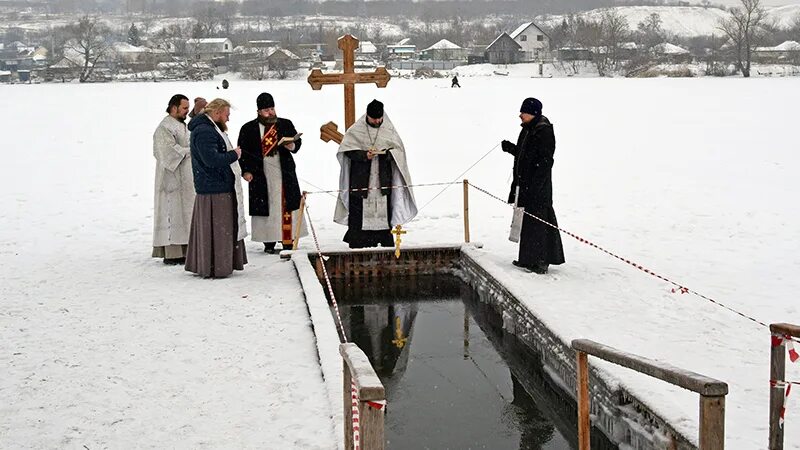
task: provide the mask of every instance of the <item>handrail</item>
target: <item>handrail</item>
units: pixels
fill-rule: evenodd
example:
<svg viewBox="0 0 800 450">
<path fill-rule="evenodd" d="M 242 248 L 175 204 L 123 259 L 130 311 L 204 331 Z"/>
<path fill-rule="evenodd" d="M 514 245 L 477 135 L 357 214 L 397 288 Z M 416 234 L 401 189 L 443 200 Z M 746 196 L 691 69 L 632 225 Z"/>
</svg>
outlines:
<svg viewBox="0 0 800 450">
<path fill-rule="evenodd" d="M 578 441 L 580 450 L 590 450 L 589 383 L 588 354 L 684 388 L 700 394 L 699 414 L 700 418 L 700 426 L 699 449 L 704 450 L 724 450 L 724 424 L 725 396 L 728 392 L 728 386 L 724 382 L 661 362 L 625 352 L 585 339 L 572 340 L 571 347 L 576 350 L 577 361 L 578 401 Z"/>
</svg>

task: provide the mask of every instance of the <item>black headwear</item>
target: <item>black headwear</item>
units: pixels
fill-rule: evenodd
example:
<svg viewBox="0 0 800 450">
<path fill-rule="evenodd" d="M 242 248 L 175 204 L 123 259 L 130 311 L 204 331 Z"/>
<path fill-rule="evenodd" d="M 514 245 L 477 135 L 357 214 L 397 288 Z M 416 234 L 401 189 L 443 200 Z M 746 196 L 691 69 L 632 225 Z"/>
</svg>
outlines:
<svg viewBox="0 0 800 450">
<path fill-rule="evenodd" d="M 526 98 L 521 105 L 520 112 L 530 114 L 536 116 L 540 115 L 542 112 L 542 103 L 538 99 L 530 97 L 532 98 Z"/>
<path fill-rule="evenodd" d="M 367 116 L 374 119 L 378 119 L 383 117 L 384 113 L 384 107 L 383 103 L 377 100 L 374 100 L 368 104 L 367 109 Z"/>
<path fill-rule="evenodd" d="M 257 98 L 257 109 L 259 110 L 263 109 L 272 108 L 275 106 L 274 100 L 271 94 L 267 93 L 261 93 Z"/>
</svg>

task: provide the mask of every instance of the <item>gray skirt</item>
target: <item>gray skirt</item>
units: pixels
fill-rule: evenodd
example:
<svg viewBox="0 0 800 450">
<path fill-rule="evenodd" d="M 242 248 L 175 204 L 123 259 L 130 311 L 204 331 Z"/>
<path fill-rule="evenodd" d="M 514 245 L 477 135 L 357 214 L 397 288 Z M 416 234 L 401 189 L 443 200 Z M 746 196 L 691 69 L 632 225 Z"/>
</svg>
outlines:
<svg viewBox="0 0 800 450">
<path fill-rule="evenodd" d="M 243 270 L 247 260 L 244 241 L 236 239 L 238 234 L 238 222 L 236 194 L 232 192 L 217 194 L 198 194 L 195 199 L 192 217 L 186 260 L 185 270 L 192 272 L 207 278 L 220 278 L 229 276 L 235 270 Z"/>
</svg>

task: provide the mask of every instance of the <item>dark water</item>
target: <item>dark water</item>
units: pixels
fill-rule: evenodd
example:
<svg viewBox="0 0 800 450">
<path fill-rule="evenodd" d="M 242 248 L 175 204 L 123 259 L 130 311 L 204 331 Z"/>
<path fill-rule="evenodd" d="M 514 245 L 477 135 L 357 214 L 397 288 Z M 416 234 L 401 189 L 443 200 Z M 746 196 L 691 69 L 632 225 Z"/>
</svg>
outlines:
<svg viewBox="0 0 800 450">
<path fill-rule="evenodd" d="M 479 302 L 471 289 L 454 276 L 394 278 L 366 285 L 335 283 L 334 288 L 347 335 L 366 353 L 384 384 L 387 392 L 386 436 L 388 449 L 574 449 L 577 445 L 574 402 L 551 383 L 541 367 L 540 357 L 513 336 L 503 332 L 501 317 L 490 307 Z M 614 449 L 597 430 L 593 430 L 592 449 Z"/>
</svg>

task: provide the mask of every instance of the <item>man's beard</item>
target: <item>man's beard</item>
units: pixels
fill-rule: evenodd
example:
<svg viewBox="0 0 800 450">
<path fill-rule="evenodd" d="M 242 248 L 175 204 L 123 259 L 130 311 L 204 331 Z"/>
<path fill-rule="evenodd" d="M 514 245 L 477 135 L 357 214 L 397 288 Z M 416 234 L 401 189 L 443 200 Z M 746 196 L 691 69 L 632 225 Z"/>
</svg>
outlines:
<svg viewBox="0 0 800 450">
<path fill-rule="evenodd" d="M 367 122 L 370 127 L 375 128 L 380 128 L 383 122 L 382 120 L 380 123 L 374 124 L 372 123 L 368 120 Z"/>
<path fill-rule="evenodd" d="M 259 123 L 263 125 L 269 125 L 273 124 L 277 122 L 277 116 L 266 117 L 259 115 L 258 118 Z"/>
<path fill-rule="evenodd" d="M 227 131 L 227 127 L 226 123 L 222 122 L 215 122 L 215 124 L 219 127 L 221 131 L 225 132 Z"/>
</svg>

